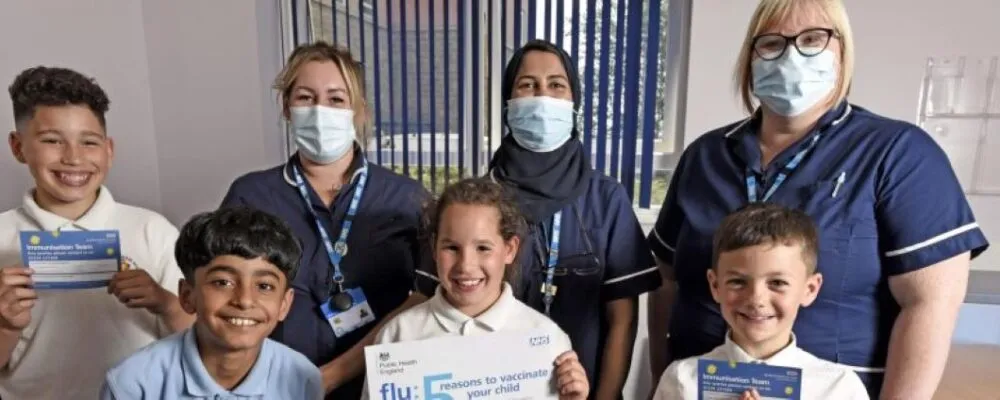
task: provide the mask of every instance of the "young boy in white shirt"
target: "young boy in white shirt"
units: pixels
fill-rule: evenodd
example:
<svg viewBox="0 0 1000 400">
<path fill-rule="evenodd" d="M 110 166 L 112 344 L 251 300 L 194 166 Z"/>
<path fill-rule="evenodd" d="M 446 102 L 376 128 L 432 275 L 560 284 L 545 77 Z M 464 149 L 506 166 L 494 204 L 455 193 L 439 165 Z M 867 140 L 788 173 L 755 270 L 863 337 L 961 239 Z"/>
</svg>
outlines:
<svg viewBox="0 0 1000 400">
<path fill-rule="evenodd" d="M 822 284 L 822 276 L 817 271 L 818 241 L 816 228 L 809 216 L 802 212 L 773 204 L 757 203 L 748 206 L 726 217 L 716 231 L 713 246 L 713 267 L 706 273 L 711 291 L 729 328 L 725 343 L 706 354 L 673 362 L 662 375 L 653 400 L 698 399 L 698 359 L 764 364 L 801 369 L 801 400 L 845 400 L 868 399 L 866 388 L 854 372 L 830 362 L 820 359 L 797 347 L 792 327 L 800 307 L 807 307 L 815 300 Z M 759 400 L 760 396 L 756 389 L 748 387 L 741 399 Z"/>
<path fill-rule="evenodd" d="M 90 79 L 74 71 L 62 68 L 34 67 L 20 73 L 9 88 L 14 114 L 15 130 L 9 134 L 9 144 L 15 160 L 27 166 L 36 184 L 24 196 L 22 206 L 0 214 L 0 394 L 4 400 L 62 398 L 96 398 L 106 370 L 132 352 L 170 333 L 188 327 L 194 318 L 183 311 L 174 292 L 181 275 L 173 258 L 173 245 L 178 232 L 166 219 L 152 211 L 117 203 L 103 183 L 115 153 L 112 139 L 106 133 L 105 115 L 110 101 L 102 89 Z M 21 265 L 19 231 L 69 231 L 74 230 L 118 230 L 124 267 L 111 278 L 107 288 L 52 290 L 35 289 L 31 269 Z"/>
<path fill-rule="evenodd" d="M 444 336 L 488 334 L 492 332 L 543 329 L 553 333 L 554 348 L 564 351 L 554 360 L 554 374 L 560 400 L 585 400 L 589 393 L 589 384 L 582 365 L 571 348 L 569 337 L 550 319 L 515 298 L 510 284 L 517 267 L 515 262 L 525 225 L 516 205 L 500 185 L 485 178 L 470 178 L 455 183 L 446 188 L 438 201 L 430 205 L 424 214 L 440 283 L 431 299 L 401 313 L 389 321 L 378 333 L 374 344 L 414 341 Z M 370 399 L 366 388 L 361 399 Z"/>
</svg>

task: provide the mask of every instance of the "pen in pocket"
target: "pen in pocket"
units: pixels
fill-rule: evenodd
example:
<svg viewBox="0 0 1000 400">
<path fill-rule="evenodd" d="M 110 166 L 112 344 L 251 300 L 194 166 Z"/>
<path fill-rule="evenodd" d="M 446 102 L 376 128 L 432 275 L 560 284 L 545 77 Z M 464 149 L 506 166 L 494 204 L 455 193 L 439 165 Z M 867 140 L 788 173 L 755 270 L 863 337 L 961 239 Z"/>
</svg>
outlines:
<svg viewBox="0 0 1000 400">
<path fill-rule="evenodd" d="M 831 196 L 832 198 L 837 196 L 838 192 L 841 187 L 845 182 L 846 178 L 846 172 L 842 171 L 837 180 Z"/>
</svg>

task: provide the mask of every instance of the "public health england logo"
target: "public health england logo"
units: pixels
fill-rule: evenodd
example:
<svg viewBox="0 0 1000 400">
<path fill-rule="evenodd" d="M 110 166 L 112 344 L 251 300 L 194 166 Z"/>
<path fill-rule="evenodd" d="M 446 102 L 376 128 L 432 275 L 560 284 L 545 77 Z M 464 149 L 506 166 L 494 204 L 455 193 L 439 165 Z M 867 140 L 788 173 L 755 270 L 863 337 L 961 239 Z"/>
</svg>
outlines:
<svg viewBox="0 0 1000 400">
<path fill-rule="evenodd" d="M 388 361 L 390 358 L 390 354 L 386 352 L 383 352 L 379 353 L 379 359 L 384 362 Z"/>
</svg>

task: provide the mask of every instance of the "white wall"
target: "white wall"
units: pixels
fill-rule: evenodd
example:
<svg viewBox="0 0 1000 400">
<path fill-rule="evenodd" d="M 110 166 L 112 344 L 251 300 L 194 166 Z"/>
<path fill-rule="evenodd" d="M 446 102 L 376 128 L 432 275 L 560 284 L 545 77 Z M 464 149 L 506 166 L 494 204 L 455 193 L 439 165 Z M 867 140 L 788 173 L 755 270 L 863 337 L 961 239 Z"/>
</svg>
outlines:
<svg viewBox="0 0 1000 400">
<path fill-rule="evenodd" d="M 997 0 L 952 0 L 945 3 L 934 0 L 845 0 L 854 31 L 857 50 L 856 73 L 850 101 L 889 117 L 915 122 L 921 78 L 927 56 L 1000 55 L 1000 25 L 996 24 Z M 732 88 L 732 71 L 755 1 L 697 0 L 693 5 L 685 141 L 688 145 L 699 135 L 724 124 L 744 117 Z M 1000 197 L 969 196 L 977 219 L 993 243 L 1000 243 Z M 1000 251 L 993 249 L 974 262 L 974 268 L 1000 270 Z"/>
<path fill-rule="evenodd" d="M 60 0 L 56 1 L 4 0 L 0 7 L 0 53 L 0 80 L 5 88 L 19 71 L 33 65 L 65 66 L 95 77 L 111 98 L 107 132 L 116 140 L 116 159 L 107 183 L 118 200 L 156 210 L 181 225 L 191 214 L 216 207 L 229 183 L 239 174 L 281 162 L 277 109 L 268 86 L 280 67 L 277 1 L 269 0 L 169 0 Z M 25 189 L 32 185 L 28 171 L 9 156 L 0 156 L 0 210 L 17 206 Z M 13 127 L 9 96 L 0 96 L 0 125 L 5 133 Z"/>
</svg>

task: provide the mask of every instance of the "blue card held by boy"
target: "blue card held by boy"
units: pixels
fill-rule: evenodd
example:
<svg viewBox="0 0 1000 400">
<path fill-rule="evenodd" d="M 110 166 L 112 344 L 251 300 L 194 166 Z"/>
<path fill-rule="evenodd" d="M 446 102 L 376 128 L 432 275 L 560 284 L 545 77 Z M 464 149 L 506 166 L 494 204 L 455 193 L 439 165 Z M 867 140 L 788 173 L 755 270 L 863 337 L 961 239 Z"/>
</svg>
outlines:
<svg viewBox="0 0 1000 400">
<path fill-rule="evenodd" d="M 743 392 L 752 388 L 758 391 L 762 400 L 799 400 L 801 387 L 801 369 L 760 364 L 740 363 L 728 361 L 709 360 L 701 359 L 698 363 L 698 400 L 738 400 Z"/>
<path fill-rule="evenodd" d="M 22 264 L 33 270 L 32 278 L 35 289 L 87 289 L 107 286 L 114 274 L 120 270 L 121 258 L 119 231 L 21 231 L 20 235 Z"/>
</svg>

